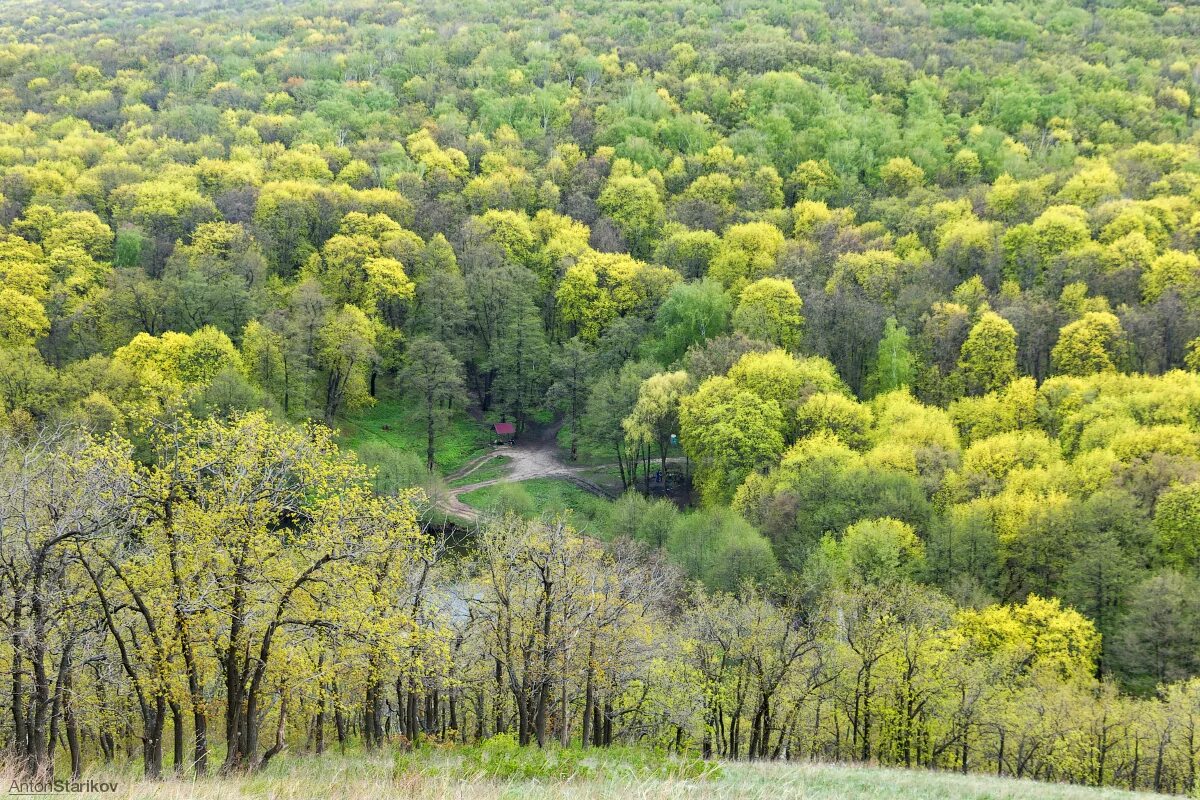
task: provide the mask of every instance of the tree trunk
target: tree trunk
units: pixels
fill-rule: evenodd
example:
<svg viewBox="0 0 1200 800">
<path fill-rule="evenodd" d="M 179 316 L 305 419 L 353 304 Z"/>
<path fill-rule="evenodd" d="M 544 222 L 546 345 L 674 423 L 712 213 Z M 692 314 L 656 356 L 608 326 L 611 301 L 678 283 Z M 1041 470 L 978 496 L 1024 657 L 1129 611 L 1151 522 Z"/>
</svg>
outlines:
<svg viewBox="0 0 1200 800">
<path fill-rule="evenodd" d="M 162 740 L 166 714 L 166 704 L 165 699 L 160 697 L 155 699 L 155 707 L 147 728 L 143 734 L 143 745 L 144 773 L 147 778 L 156 779 L 162 777 Z"/>
<path fill-rule="evenodd" d="M 64 696 L 64 714 L 67 744 L 70 758 L 70 776 L 72 780 L 77 780 L 81 772 L 81 752 L 78 721 L 74 711 L 74 700 L 72 692 L 73 677 L 68 672 L 66 690 Z"/>
<path fill-rule="evenodd" d="M 184 772 L 186 759 L 184 754 L 185 746 L 185 740 L 182 710 L 178 703 L 172 700 L 170 706 L 172 715 L 173 731 L 173 768 L 176 775 L 181 776 Z"/>
<path fill-rule="evenodd" d="M 287 692 L 281 689 L 280 708 L 275 734 L 275 740 L 271 748 L 264 753 L 260 762 L 256 764 L 257 768 L 265 767 L 272 758 L 286 749 L 286 740 L 285 736 L 286 730 L 287 708 L 288 697 Z"/>
<path fill-rule="evenodd" d="M 591 718 L 595 702 L 594 693 L 594 670 L 592 664 L 594 653 L 594 641 L 589 647 L 589 656 L 585 690 L 585 698 L 581 729 L 581 747 L 586 748 L 590 745 L 589 737 L 591 730 Z"/>
<path fill-rule="evenodd" d="M 208 750 L 207 719 L 203 694 L 200 682 L 198 665 L 190 635 L 189 622 L 186 612 L 186 593 L 178 562 L 178 550 L 173 528 L 173 517 L 168 504 L 164 522 L 168 532 L 169 557 L 175 594 L 174 605 L 174 614 L 180 638 L 180 648 L 184 659 L 193 719 L 194 737 L 193 764 L 196 775 L 202 777 L 207 774 Z"/>
<path fill-rule="evenodd" d="M 325 693 L 322 692 L 319 700 L 318 709 L 315 715 L 314 722 L 314 733 L 315 751 L 317 755 L 323 755 L 325 747 L 325 732 L 326 700 Z"/>
<path fill-rule="evenodd" d="M 433 472 L 435 465 L 434 457 L 435 449 L 435 406 L 433 393 L 429 393 L 426 397 L 427 458 L 426 461 L 427 471 Z"/>
<path fill-rule="evenodd" d="M 20 625 L 21 627 L 23 604 L 19 596 L 15 596 L 13 607 L 13 619 L 10 643 L 12 655 L 11 682 L 12 686 L 11 701 L 11 711 L 14 729 L 14 743 L 18 753 L 28 753 L 28 736 L 24 704 L 24 689 L 23 680 L 25 672 L 22 655 Z M 26 764 L 26 769 L 32 765 Z"/>
</svg>

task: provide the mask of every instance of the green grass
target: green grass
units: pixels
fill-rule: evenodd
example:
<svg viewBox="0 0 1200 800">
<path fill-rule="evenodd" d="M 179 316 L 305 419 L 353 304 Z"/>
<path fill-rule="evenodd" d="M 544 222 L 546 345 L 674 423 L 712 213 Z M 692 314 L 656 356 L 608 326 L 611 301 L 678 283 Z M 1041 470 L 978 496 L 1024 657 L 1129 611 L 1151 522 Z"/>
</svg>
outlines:
<svg viewBox="0 0 1200 800">
<path fill-rule="evenodd" d="M 581 436 L 577 445 L 576 463 L 581 465 L 610 463 L 616 461 L 616 454 L 611 446 L 596 446 Z M 555 440 L 565 453 L 570 453 L 570 432 L 565 424 L 559 430 Z"/>
<path fill-rule="evenodd" d="M 617 493 L 623 492 L 621 472 L 618 466 L 600 465 L 583 470 L 580 474 L 587 479 L 602 485 L 615 489 Z"/>
<path fill-rule="evenodd" d="M 464 503 L 482 511 L 493 510 L 497 508 L 511 509 L 528 516 L 539 516 L 546 513 L 571 511 L 577 525 L 603 518 L 610 500 L 592 494 L 568 481 L 555 478 L 538 478 L 514 483 L 502 483 L 480 488 L 460 495 L 459 499 Z"/>
<path fill-rule="evenodd" d="M 502 478 L 505 474 L 510 459 L 504 456 L 496 456 L 489 459 L 473 471 L 455 480 L 451 481 L 448 485 L 453 488 L 464 486 L 489 480 Z"/>
<path fill-rule="evenodd" d="M 220 800 L 260 798 L 275 800 L 614 800 L 934 800 L 1150 800 L 1154 795 L 981 776 L 848 766 L 799 763 L 723 763 L 715 773 L 697 776 L 686 771 L 661 773 L 662 756 L 634 757 L 628 767 L 621 766 L 631 748 L 615 748 L 612 754 L 589 752 L 598 765 L 566 776 L 546 774 L 555 770 L 533 769 L 534 775 L 507 774 L 511 759 L 468 775 L 460 768 L 471 759 L 467 752 L 481 748 L 428 748 L 397 759 L 394 749 L 340 756 L 335 749 L 321 757 L 291 753 L 280 755 L 265 771 L 248 777 L 220 776 L 197 780 L 151 782 L 136 778 L 130 772 L 98 771 L 84 777 L 115 778 L 121 785 L 114 796 L 131 800 Z M 516 773 L 529 771 L 518 765 Z"/>
<path fill-rule="evenodd" d="M 375 405 L 346 418 L 341 425 L 341 443 L 354 449 L 368 442 L 382 443 L 394 448 L 424 456 L 426 444 L 425 426 L 419 405 L 402 398 L 381 398 Z M 471 459 L 485 452 L 492 439 L 491 433 L 486 427 L 462 413 L 455 413 L 439 430 L 436 441 L 435 461 L 438 468 L 445 474 L 452 472 Z"/>
<path fill-rule="evenodd" d="M 723 774 L 721 765 L 693 755 L 673 755 L 647 747 L 629 746 L 584 749 L 578 746 L 519 747 L 515 735 L 503 734 L 491 738 L 481 744 L 440 751 L 423 750 L 397 753 L 396 768 L 398 774 L 418 773 L 431 776 L 452 775 L 467 779 L 480 778 L 507 780 L 591 780 L 645 778 L 692 780 L 711 780 Z"/>
</svg>

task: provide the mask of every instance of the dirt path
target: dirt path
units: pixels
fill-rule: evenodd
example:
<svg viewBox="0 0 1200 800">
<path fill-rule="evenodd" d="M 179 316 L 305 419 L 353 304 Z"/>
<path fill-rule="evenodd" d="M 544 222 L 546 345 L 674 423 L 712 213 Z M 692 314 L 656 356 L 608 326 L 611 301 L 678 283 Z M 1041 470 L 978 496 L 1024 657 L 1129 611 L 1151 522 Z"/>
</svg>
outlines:
<svg viewBox="0 0 1200 800">
<path fill-rule="evenodd" d="M 474 490 L 504 482 L 517 482 L 540 478 L 555 478 L 568 481 L 597 496 L 612 498 L 614 494 L 583 475 L 598 468 L 594 465 L 588 466 L 568 464 L 561 459 L 561 450 L 557 444 L 556 437 L 560 424 L 528 430 L 517 444 L 492 447 L 490 451 L 474 459 L 447 477 L 448 483 L 466 478 L 497 456 L 508 458 L 503 476 L 449 488 L 447 495 L 437 504 L 445 511 L 461 518 L 473 521 L 479 518 L 479 511 L 461 501 L 460 496 Z"/>
</svg>

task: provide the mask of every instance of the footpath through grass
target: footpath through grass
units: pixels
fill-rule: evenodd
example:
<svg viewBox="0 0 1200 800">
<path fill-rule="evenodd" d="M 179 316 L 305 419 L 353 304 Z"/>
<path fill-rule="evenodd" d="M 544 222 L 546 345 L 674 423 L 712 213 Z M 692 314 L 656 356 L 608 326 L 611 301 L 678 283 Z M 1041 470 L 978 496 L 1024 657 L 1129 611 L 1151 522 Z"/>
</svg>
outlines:
<svg viewBox="0 0 1200 800">
<path fill-rule="evenodd" d="M 373 406 L 347 417 L 340 426 L 342 431 L 341 442 L 345 445 L 356 449 L 365 444 L 372 443 L 384 444 L 397 450 L 418 455 L 423 459 L 426 447 L 426 428 L 419 404 L 404 398 L 380 398 Z M 461 413 L 456 413 L 438 430 L 434 463 L 443 474 L 451 473 L 471 459 L 485 452 L 493 437 L 486 426 Z"/>
<path fill-rule="evenodd" d="M 567 480 L 558 478 L 537 478 L 513 483 L 505 482 L 484 487 L 461 494 L 459 498 L 462 502 L 481 511 L 513 511 L 524 516 L 538 516 L 546 513 L 569 512 L 578 526 L 605 518 L 610 501 L 592 494 Z"/>
<path fill-rule="evenodd" d="M 391 750 L 342 756 L 333 751 L 321 757 L 293 754 L 280 755 L 264 772 L 246 777 L 214 777 L 200 780 L 149 782 L 124 774 L 105 772 L 84 777 L 115 778 L 120 784 L 118 791 L 102 797 L 135 800 L 239 800 L 244 797 L 277 800 L 638 800 L 888 800 L 1146 800 L 1162 796 L 983 776 L 805 763 L 722 763 L 714 770 L 689 759 L 678 760 L 633 748 L 581 751 L 529 750 L 526 754 L 484 753 L 485 748 L 426 748 L 416 754 L 395 755 Z M 73 797 L 101 797 L 84 793 Z"/>
<path fill-rule="evenodd" d="M 491 480 L 500 479 L 506 474 L 510 460 L 507 456 L 498 455 L 488 459 L 472 471 L 448 483 L 450 487 L 460 487 Z"/>
</svg>

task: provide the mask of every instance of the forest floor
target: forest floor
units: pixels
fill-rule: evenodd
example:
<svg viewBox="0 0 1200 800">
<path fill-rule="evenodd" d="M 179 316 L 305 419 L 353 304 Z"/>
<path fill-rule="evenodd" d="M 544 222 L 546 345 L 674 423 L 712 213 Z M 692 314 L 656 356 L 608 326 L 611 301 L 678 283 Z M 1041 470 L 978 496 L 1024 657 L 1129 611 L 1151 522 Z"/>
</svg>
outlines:
<svg viewBox="0 0 1200 800">
<path fill-rule="evenodd" d="M 71 796 L 129 800 L 240 800 L 244 798 L 270 798 L 274 800 L 452 800 L 675 800 L 709 798 L 716 800 L 1057 800 L 1148 800 L 1156 795 L 976 775 L 805 763 L 725 763 L 718 777 L 688 780 L 651 778 L 560 779 L 543 777 L 503 779 L 398 771 L 388 754 L 357 754 L 342 756 L 327 754 L 321 758 L 294 754 L 276 760 L 265 772 L 247 777 L 216 777 L 192 781 L 152 782 L 117 774 L 118 791 L 99 795 L 83 793 Z"/>
</svg>

